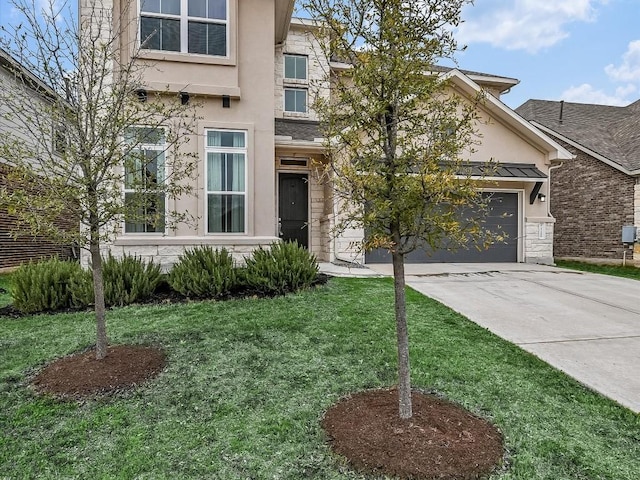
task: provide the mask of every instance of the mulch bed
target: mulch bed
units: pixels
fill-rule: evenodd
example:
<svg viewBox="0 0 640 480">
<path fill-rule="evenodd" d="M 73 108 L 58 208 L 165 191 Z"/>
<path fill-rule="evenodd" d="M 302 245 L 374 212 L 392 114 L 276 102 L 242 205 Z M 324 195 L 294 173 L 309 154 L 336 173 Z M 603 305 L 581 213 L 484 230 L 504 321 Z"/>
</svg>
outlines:
<svg viewBox="0 0 640 480">
<path fill-rule="evenodd" d="M 37 392 L 50 394 L 63 399 L 81 399 L 98 395 L 106 395 L 128 390 L 145 381 L 157 375 L 165 366 L 165 355 L 160 349 L 143 346 L 122 345 L 108 347 L 106 358 L 97 361 L 94 349 L 64 357 L 54 361 L 41 370 L 33 380 L 32 384 Z"/>
<path fill-rule="evenodd" d="M 477 479 L 486 477 L 501 464 L 504 453 L 502 434 L 492 425 L 458 406 L 434 396 L 412 392 L 413 418 L 401 421 L 398 414 L 398 394 L 396 389 L 361 392 L 342 400 L 326 412 L 322 424 L 334 452 L 346 458 L 350 465 L 356 470 L 377 475 L 385 474 L 403 479 Z"/>
</svg>

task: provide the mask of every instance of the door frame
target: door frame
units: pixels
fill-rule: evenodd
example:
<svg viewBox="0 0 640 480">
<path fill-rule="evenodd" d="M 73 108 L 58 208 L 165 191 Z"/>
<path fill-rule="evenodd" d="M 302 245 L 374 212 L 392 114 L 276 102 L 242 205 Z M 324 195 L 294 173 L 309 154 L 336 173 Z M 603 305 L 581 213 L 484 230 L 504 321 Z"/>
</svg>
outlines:
<svg viewBox="0 0 640 480">
<path fill-rule="evenodd" d="M 280 205 L 279 201 L 280 195 L 280 173 L 289 174 L 307 175 L 307 239 L 308 251 L 313 252 L 311 240 L 312 240 L 311 230 L 312 226 L 311 211 L 311 172 L 308 167 L 300 168 L 293 168 L 281 169 L 276 170 L 276 196 L 275 200 L 276 204 L 276 237 L 281 239 L 279 226 L 281 217 L 280 212 Z"/>
</svg>

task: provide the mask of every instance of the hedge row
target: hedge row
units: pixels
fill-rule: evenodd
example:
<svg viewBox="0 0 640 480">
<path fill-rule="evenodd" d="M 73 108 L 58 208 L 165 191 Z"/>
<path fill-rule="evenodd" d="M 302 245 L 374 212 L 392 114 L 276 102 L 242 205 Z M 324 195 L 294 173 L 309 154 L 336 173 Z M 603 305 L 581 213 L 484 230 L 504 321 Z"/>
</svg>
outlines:
<svg viewBox="0 0 640 480">
<path fill-rule="evenodd" d="M 307 288 L 312 285 L 318 275 L 318 264 L 315 256 L 296 243 L 274 243 L 268 248 L 257 248 L 242 267 L 236 267 L 231 255 L 225 248 L 218 250 L 205 245 L 186 250 L 168 274 L 162 276 L 159 264 L 147 263 L 135 256 L 114 257 L 110 255 L 103 260 L 103 274 L 105 293 L 105 303 L 109 306 L 121 306 L 148 300 L 161 288 L 165 286 L 187 298 L 207 299 L 218 299 L 240 291 L 249 291 L 264 295 L 279 295 Z M 31 313 L 72 308 L 85 308 L 93 303 L 94 294 L 91 270 L 84 270 L 76 263 L 53 259 L 37 262 L 31 262 L 20 267 L 13 276 L 14 287 L 12 292 L 14 307 L 25 313 Z"/>
</svg>

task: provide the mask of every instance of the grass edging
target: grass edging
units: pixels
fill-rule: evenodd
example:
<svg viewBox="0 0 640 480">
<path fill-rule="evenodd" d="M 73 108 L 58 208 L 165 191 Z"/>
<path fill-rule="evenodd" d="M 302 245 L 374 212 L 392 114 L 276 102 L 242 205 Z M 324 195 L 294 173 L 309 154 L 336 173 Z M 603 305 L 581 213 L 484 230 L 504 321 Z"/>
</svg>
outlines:
<svg viewBox="0 0 640 480">
<path fill-rule="evenodd" d="M 640 280 L 640 268 L 632 265 L 625 266 L 619 265 L 612 265 L 598 264 L 568 260 L 558 260 L 555 262 L 557 267 L 581 271 L 600 274 Z"/>
</svg>

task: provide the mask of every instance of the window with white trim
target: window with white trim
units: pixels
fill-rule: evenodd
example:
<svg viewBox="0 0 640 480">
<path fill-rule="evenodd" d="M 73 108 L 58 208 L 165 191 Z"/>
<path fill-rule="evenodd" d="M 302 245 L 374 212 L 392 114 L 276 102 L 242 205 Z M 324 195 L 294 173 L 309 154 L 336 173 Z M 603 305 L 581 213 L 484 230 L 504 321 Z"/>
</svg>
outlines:
<svg viewBox="0 0 640 480">
<path fill-rule="evenodd" d="M 205 148 L 206 158 L 206 187 L 207 233 L 246 233 L 246 177 L 247 135 L 245 131 L 218 130 L 205 130 L 206 144 Z"/>
<path fill-rule="evenodd" d="M 228 0 L 141 0 L 140 30 L 141 36 L 141 45 L 142 49 L 158 50 L 200 54 L 223 57 L 228 55 Z"/>
<path fill-rule="evenodd" d="M 308 60 L 306 56 L 300 55 L 284 54 L 284 69 L 285 67 L 284 76 L 285 79 L 302 80 L 307 80 L 307 62 Z"/>
<path fill-rule="evenodd" d="M 164 131 L 160 129 L 141 127 L 135 127 L 127 130 L 125 137 L 126 143 L 136 143 L 136 148 L 131 150 L 124 163 L 124 199 L 126 208 L 125 221 L 125 233 L 163 233 L 165 229 L 165 193 L 158 191 L 158 187 L 165 181 L 165 153 L 166 149 Z"/>
<path fill-rule="evenodd" d="M 306 89 L 294 88 L 284 88 L 285 98 L 285 106 L 284 110 L 288 112 L 307 113 L 307 95 L 308 93 Z"/>
</svg>

